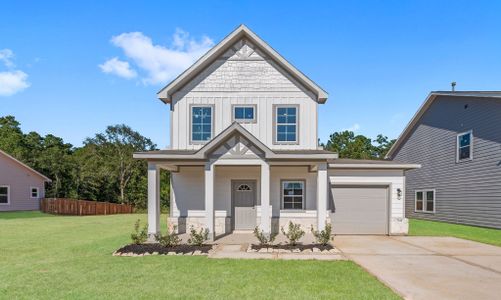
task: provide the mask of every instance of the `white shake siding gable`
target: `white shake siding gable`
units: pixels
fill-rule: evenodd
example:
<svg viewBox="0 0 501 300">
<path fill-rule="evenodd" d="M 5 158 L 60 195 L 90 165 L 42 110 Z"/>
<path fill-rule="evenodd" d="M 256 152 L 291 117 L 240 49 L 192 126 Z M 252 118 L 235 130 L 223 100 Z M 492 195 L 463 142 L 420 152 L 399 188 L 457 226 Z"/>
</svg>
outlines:
<svg viewBox="0 0 501 300">
<path fill-rule="evenodd" d="M 270 60 L 260 55 L 257 50 L 252 53 L 247 59 L 238 58 L 232 54 L 217 60 L 204 71 L 199 74 L 181 90 L 174 94 L 172 104 L 172 122 L 171 145 L 173 149 L 199 149 L 203 145 L 190 142 L 191 128 L 191 107 L 198 105 L 213 105 L 213 137 L 233 123 L 232 114 L 232 108 L 236 105 L 255 105 L 256 123 L 242 123 L 242 126 L 272 149 L 317 149 L 317 103 L 313 94 L 298 83 L 288 74 Z M 274 115 L 273 109 L 277 105 L 298 105 L 298 144 L 275 145 L 273 137 Z M 252 46 L 239 42 L 239 51 L 251 51 Z"/>
</svg>

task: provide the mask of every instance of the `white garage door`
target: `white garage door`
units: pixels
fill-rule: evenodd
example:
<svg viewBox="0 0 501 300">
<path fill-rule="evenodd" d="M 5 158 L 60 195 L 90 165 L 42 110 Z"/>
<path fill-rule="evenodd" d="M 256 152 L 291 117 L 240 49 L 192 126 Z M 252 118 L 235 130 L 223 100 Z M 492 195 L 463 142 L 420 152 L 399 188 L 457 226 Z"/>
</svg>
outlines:
<svg viewBox="0 0 501 300">
<path fill-rule="evenodd" d="M 336 234 L 388 234 L 388 187 L 372 186 L 332 186 L 331 189 L 333 201 L 333 208 L 334 212 L 331 214 L 331 218 L 333 226 L 333 232 Z"/>
</svg>

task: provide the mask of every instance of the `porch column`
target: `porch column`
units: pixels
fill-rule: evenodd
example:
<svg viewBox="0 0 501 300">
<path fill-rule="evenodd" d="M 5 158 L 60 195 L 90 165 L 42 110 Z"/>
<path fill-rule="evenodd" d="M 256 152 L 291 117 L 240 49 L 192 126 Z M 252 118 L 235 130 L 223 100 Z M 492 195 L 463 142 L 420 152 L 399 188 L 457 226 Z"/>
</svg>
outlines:
<svg viewBox="0 0 501 300">
<path fill-rule="evenodd" d="M 214 226 L 214 170 L 215 166 L 211 162 L 207 162 L 205 166 L 204 176 L 205 180 L 205 186 L 204 184 L 205 194 L 205 205 L 206 223 L 206 227 L 209 231 L 209 240 L 213 241 L 215 237 Z"/>
<path fill-rule="evenodd" d="M 155 241 L 154 235 L 160 233 L 160 172 L 159 168 L 157 164 L 152 162 L 148 162 L 148 221 L 148 241 Z"/>
<path fill-rule="evenodd" d="M 321 230 L 325 229 L 325 224 L 327 216 L 327 206 L 328 188 L 327 163 L 322 163 L 318 165 L 317 178 L 317 230 Z"/>
<path fill-rule="evenodd" d="M 266 234 L 271 234 L 271 222 L 270 199 L 270 165 L 266 162 L 261 163 L 261 176 L 260 180 L 261 188 L 260 187 L 261 195 L 261 210 L 260 229 Z"/>
</svg>

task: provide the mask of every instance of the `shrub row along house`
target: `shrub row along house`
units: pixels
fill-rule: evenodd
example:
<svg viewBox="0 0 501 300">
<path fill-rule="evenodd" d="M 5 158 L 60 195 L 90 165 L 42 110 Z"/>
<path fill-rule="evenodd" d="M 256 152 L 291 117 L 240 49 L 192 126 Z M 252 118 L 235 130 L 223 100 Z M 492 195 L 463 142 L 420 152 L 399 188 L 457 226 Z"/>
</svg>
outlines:
<svg viewBox="0 0 501 300">
<path fill-rule="evenodd" d="M 45 176 L 4 152 L 0 149 L 0 211 L 40 210 L 40 199 L 44 198 L 45 188 L 45 182 L 50 182 L 51 180 Z"/>
<path fill-rule="evenodd" d="M 241 25 L 156 95 L 170 107 L 170 149 L 138 153 L 133 157 L 148 160 L 148 220 L 150 237 L 159 232 L 160 210 L 159 170 L 163 168 L 171 171 L 171 206 L 169 222 L 177 226 L 181 233 L 191 226 L 209 228 L 211 238 L 237 230 L 249 230 L 257 226 L 267 234 L 292 221 L 300 224 L 307 230 L 311 225 L 322 230 L 327 222 L 332 222 L 334 233 L 371 234 L 406 234 L 408 229 L 407 220 L 404 216 L 404 171 L 420 167 L 419 165 L 387 161 L 339 160 L 337 154 L 323 150 L 318 145 L 318 108 L 327 101 L 328 95 L 325 91 L 293 66 L 260 38 L 245 26 Z"/>
</svg>

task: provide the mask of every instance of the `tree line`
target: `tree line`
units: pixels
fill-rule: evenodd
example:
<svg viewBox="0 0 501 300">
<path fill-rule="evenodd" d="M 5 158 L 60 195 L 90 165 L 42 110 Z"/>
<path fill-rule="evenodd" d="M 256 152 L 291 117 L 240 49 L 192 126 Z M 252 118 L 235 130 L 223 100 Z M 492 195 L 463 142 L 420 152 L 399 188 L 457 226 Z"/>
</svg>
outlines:
<svg viewBox="0 0 501 300">
<path fill-rule="evenodd" d="M 71 198 L 133 204 L 138 208 L 147 208 L 147 161 L 132 159 L 133 152 L 157 150 L 157 146 L 148 138 L 124 124 L 108 126 L 104 131 L 84 140 L 83 146 L 77 147 L 65 142 L 62 138 L 49 134 L 42 136 L 36 132 L 23 133 L 20 127 L 20 123 L 12 116 L 0 117 L 0 149 L 52 179 L 51 183 L 47 185 L 46 197 L 54 197 Z M 325 149 L 339 153 L 339 158 L 368 159 L 383 159 L 386 154 L 395 141 L 380 134 L 374 140 L 362 135 L 356 135 L 351 131 L 334 132 L 326 143 L 322 145 Z M 170 181 L 170 172 L 161 170 L 161 203 L 163 207 L 169 207 Z"/>
<path fill-rule="evenodd" d="M 71 198 L 133 204 L 138 208 L 145 208 L 147 200 L 147 161 L 132 159 L 133 152 L 156 150 L 156 145 L 149 139 L 124 124 L 109 126 L 102 132 L 84 140 L 82 147 L 75 147 L 61 138 L 51 134 L 43 136 L 36 132 L 23 133 L 20 127 L 20 123 L 12 116 L 0 117 L 0 149 L 52 179 L 51 183 L 46 186 L 46 197 L 54 197 Z M 161 202 L 164 207 L 169 205 L 169 172 L 161 170 Z"/>
</svg>

